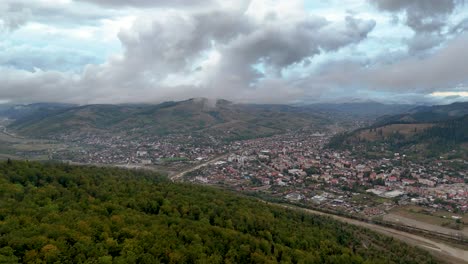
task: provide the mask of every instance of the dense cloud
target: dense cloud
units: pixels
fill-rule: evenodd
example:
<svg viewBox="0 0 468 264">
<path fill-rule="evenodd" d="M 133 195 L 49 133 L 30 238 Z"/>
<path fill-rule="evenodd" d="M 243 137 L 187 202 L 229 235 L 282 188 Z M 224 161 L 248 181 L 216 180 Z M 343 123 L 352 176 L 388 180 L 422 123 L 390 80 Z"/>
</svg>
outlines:
<svg viewBox="0 0 468 264">
<path fill-rule="evenodd" d="M 415 0 L 411 1 L 399 0 L 373 0 L 372 3 L 382 10 L 394 12 L 404 11 L 407 19 L 406 23 L 412 28 L 417 31 L 435 31 L 440 29 L 446 22 L 445 20 L 446 16 L 453 12 L 457 4 L 457 0 Z"/>
<path fill-rule="evenodd" d="M 281 71 L 292 65 L 301 63 L 324 51 L 332 51 L 363 40 L 375 25 L 374 21 L 356 19 L 349 16 L 340 22 L 330 22 L 323 18 L 309 16 L 287 22 L 281 21 L 255 21 L 244 15 L 236 13 L 223 13 L 217 12 L 182 16 L 178 14 L 168 14 L 163 18 L 148 21 L 144 18 L 136 22 L 133 28 L 120 34 L 120 38 L 126 50 L 123 57 L 103 66 L 87 68 L 83 80 L 94 85 L 103 85 L 103 79 L 115 89 L 127 89 L 126 82 L 138 86 L 131 92 L 152 90 L 160 96 L 169 95 L 181 99 L 188 94 L 195 95 L 199 93 L 231 99 L 243 100 L 247 95 L 258 99 L 262 93 L 269 93 L 260 89 L 264 82 L 278 84 L 270 79 L 281 78 Z M 181 80 L 178 86 L 174 87 L 173 76 Z M 215 55 L 211 60 L 205 56 L 210 53 Z M 289 93 L 288 88 L 284 87 L 284 93 Z M 259 68 L 265 69 L 268 73 L 262 72 Z M 256 90 L 260 95 L 254 96 Z"/>
<path fill-rule="evenodd" d="M 121 49 L 106 60 L 96 55 L 107 47 L 90 50 L 80 42 L 74 47 L 69 40 L 61 47 L 48 44 L 42 40 L 35 46 L 15 45 L 15 40 L 0 44 L 0 92 L 0 99 L 21 102 L 54 101 L 80 103 L 158 102 L 168 100 L 180 100 L 192 97 L 214 97 L 246 102 L 282 103 L 304 101 L 318 98 L 379 96 L 392 94 L 411 100 L 422 98 L 435 91 L 448 91 L 468 82 L 468 73 L 464 64 L 468 57 L 464 51 L 468 38 L 464 33 L 467 23 L 461 20 L 449 27 L 447 19 L 460 4 L 454 1 L 411 1 L 381 0 L 371 1 L 379 10 L 396 17 L 403 15 L 405 24 L 416 33 L 403 39 L 410 49 L 395 49 L 391 53 L 384 49 L 371 57 L 375 47 L 368 43 L 376 39 L 374 32 L 379 28 L 372 16 L 364 19 L 356 12 L 347 11 L 341 16 L 312 15 L 304 9 L 304 2 L 300 0 L 280 1 L 267 0 L 235 1 L 200 0 L 156 1 L 135 0 L 131 1 L 93 0 L 58 1 L 40 0 L 29 2 L 25 0 L 0 2 L 0 25 L 10 33 L 32 21 L 43 28 L 47 23 L 65 25 L 70 28 L 61 29 L 80 41 L 79 33 L 92 34 L 91 40 L 102 41 L 99 45 L 106 45 L 95 31 L 96 25 L 113 22 L 110 26 Z M 117 20 L 128 13 L 133 13 L 128 20 Z M 72 31 L 74 25 L 92 25 Z M 93 7 L 89 12 L 80 5 Z M 52 27 L 49 31 L 53 33 L 59 29 Z"/>
</svg>

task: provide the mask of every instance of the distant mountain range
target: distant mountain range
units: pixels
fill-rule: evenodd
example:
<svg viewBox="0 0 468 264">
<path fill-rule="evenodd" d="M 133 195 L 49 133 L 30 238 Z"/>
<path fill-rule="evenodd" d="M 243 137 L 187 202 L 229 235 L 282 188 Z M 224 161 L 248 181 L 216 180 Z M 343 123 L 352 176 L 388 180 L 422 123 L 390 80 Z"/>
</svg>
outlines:
<svg viewBox="0 0 468 264">
<path fill-rule="evenodd" d="M 321 112 L 332 114 L 344 115 L 351 116 L 359 118 L 363 118 L 374 119 L 384 115 L 393 115 L 397 114 L 404 113 L 416 107 L 415 105 L 401 104 L 386 104 L 370 101 L 372 102 L 364 102 L 342 103 L 321 103 L 308 105 L 302 107 L 310 111 Z"/>
<path fill-rule="evenodd" d="M 58 111 L 76 106 L 71 104 L 49 103 L 34 103 L 36 104 L 20 105 L 10 105 L 8 104 L 4 105 L 0 105 L 0 117 L 7 117 L 11 119 L 16 119 L 14 120 L 25 118 L 33 118 L 31 117 L 39 118 L 50 114 L 56 111 Z"/>
<path fill-rule="evenodd" d="M 211 100 L 203 98 L 198 98 L 177 102 L 167 102 L 155 105 L 100 105 L 70 106 L 66 105 L 54 106 L 46 105 L 42 107 L 24 106 L 32 112 L 24 115 L 17 113 L 8 117 L 18 117 L 8 128 L 24 136 L 47 138 L 61 135 L 78 136 L 91 133 L 99 134 L 108 133 L 133 137 L 159 135 L 197 133 L 217 134 L 229 140 L 266 136 L 280 133 L 290 130 L 309 127 L 323 127 L 331 122 L 326 118 L 309 112 L 295 112 L 275 106 L 249 105 L 237 104 L 224 100 Z"/>
<path fill-rule="evenodd" d="M 468 115 L 468 102 L 460 102 L 447 105 L 425 106 L 421 106 L 413 108 L 406 112 L 399 114 L 388 116 L 383 116 L 377 120 L 376 125 L 382 125 L 396 123 L 427 123 L 442 122 L 450 120 L 455 119 Z"/>
<path fill-rule="evenodd" d="M 413 108 L 406 112 L 401 114 L 384 116 L 378 119 L 373 125 L 366 128 L 362 128 L 352 132 L 338 135 L 333 138 L 330 143 L 330 147 L 340 149 L 344 148 L 358 150 L 364 155 L 374 155 L 385 154 L 389 155 L 393 152 L 406 152 L 420 157 L 437 156 L 445 154 L 453 158 L 457 157 L 468 158 L 468 102 L 446 105 L 426 106 Z M 382 149 L 390 151 L 386 154 Z"/>
<path fill-rule="evenodd" d="M 108 134 L 132 137 L 169 135 L 176 134 L 204 133 L 211 135 L 217 135 L 228 140 L 262 137 L 294 130 L 311 128 L 319 130 L 335 123 L 344 123 L 356 120 L 365 120 L 372 121 L 383 115 L 375 124 L 387 124 L 393 122 L 401 122 L 426 117 L 432 113 L 442 120 L 444 116 L 456 117 L 466 112 L 466 103 L 455 104 L 450 106 L 418 107 L 411 105 L 390 105 L 374 102 L 326 103 L 297 106 L 283 105 L 238 104 L 225 100 L 214 100 L 203 98 L 195 98 L 177 102 L 172 101 L 159 104 L 93 105 L 80 106 L 68 104 L 42 103 L 26 105 L 0 106 L 0 117 L 7 117 L 14 120 L 8 128 L 22 136 L 41 138 L 53 138 L 66 136 L 77 137 L 88 134 Z M 419 114 L 424 111 L 423 115 Z"/>
</svg>

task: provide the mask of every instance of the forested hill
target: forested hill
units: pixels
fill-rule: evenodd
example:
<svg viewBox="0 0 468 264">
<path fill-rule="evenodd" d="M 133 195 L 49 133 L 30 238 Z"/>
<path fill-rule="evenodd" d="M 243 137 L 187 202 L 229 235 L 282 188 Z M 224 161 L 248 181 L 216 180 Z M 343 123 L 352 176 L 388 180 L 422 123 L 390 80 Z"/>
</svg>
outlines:
<svg viewBox="0 0 468 264">
<path fill-rule="evenodd" d="M 254 199 L 207 187 L 171 183 L 160 175 L 148 172 L 92 167 L 76 167 L 65 165 L 13 161 L 0 163 L 0 263 L 230 263 L 436 263 L 429 255 L 422 251 L 364 229 L 338 222 L 324 217 L 308 215 L 265 204 Z"/>
</svg>

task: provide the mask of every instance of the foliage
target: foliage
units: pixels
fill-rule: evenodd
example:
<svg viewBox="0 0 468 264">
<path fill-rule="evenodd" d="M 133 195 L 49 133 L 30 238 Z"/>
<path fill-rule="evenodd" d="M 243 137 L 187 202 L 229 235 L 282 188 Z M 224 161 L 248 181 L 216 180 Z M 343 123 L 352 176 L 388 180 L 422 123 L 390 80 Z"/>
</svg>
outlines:
<svg viewBox="0 0 468 264">
<path fill-rule="evenodd" d="M 62 164 L 44 164 L 29 162 L 12 161 L 0 163 L 0 262 L 45 263 L 279 263 L 435 263 L 433 259 L 424 252 L 368 230 L 338 222 L 322 216 L 315 216 L 270 205 L 252 198 L 243 197 L 229 192 L 207 187 L 171 183 L 160 175 L 150 172 L 95 167 L 73 166 Z"/>
</svg>

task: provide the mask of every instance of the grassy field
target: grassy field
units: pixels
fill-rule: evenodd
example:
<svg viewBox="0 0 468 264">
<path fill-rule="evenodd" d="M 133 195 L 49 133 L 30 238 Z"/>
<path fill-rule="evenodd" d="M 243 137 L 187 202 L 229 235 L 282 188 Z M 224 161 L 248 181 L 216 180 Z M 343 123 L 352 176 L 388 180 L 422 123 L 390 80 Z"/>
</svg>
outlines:
<svg viewBox="0 0 468 264">
<path fill-rule="evenodd" d="M 40 160 L 45 160 L 49 159 L 48 152 L 66 148 L 67 146 L 64 144 L 48 140 L 40 140 L 17 137 L 8 133 L 0 132 L 0 160 L 11 159 L 19 159 Z"/>
<path fill-rule="evenodd" d="M 462 222 L 468 223 L 468 215 L 464 214 L 460 215 L 461 214 L 455 214 L 448 212 L 440 212 L 440 211 L 432 213 L 426 213 L 424 208 L 417 206 L 412 205 L 408 206 L 403 206 L 395 207 L 391 212 L 391 213 L 419 221 L 424 222 L 429 224 L 442 226 L 448 223 L 456 223 L 452 216 L 457 216 L 462 217 Z"/>
<path fill-rule="evenodd" d="M 31 143 L 26 143 L 16 144 L 12 145 L 12 149 L 13 148 L 20 151 L 45 151 L 53 149 L 62 149 L 66 147 L 67 146 L 63 144 L 49 143 L 47 144 L 43 143 L 37 143 L 33 142 Z"/>
<path fill-rule="evenodd" d="M 174 157 L 170 158 L 163 158 L 162 157 L 161 162 L 169 163 L 170 162 L 177 162 L 188 161 L 188 158 L 184 157 Z"/>
<path fill-rule="evenodd" d="M 352 199 L 353 201 L 365 204 L 368 204 L 372 206 L 378 205 L 386 203 L 391 203 L 392 201 L 393 200 L 374 195 L 366 193 L 367 194 L 359 194 L 352 197 Z"/>
<path fill-rule="evenodd" d="M 15 159 L 20 159 L 22 158 L 14 155 L 4 154 L 0 153 L 0 160 Z"/>
</svg>

